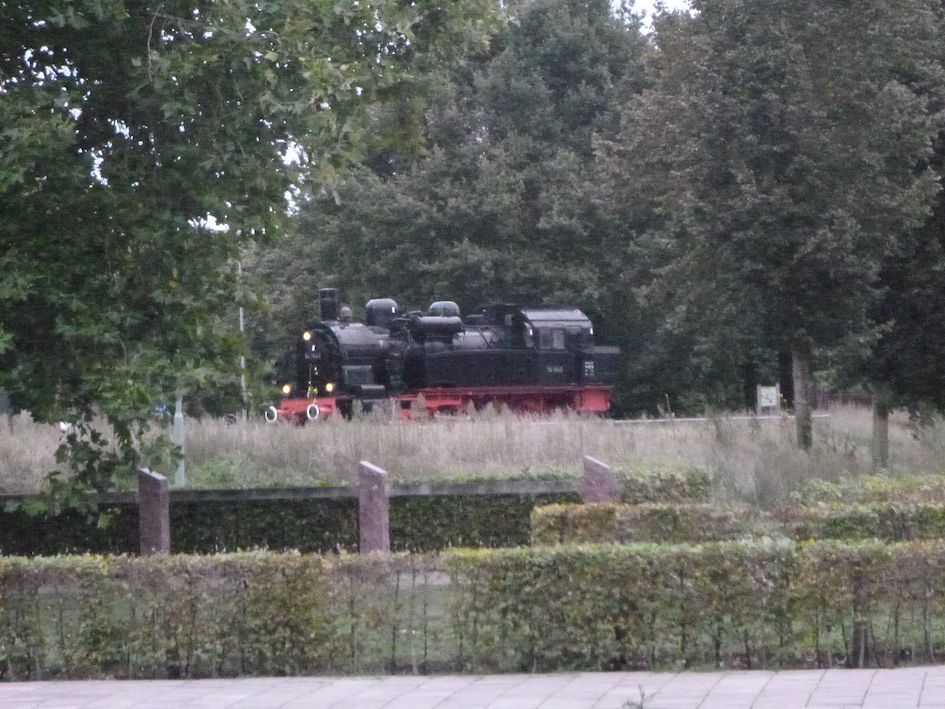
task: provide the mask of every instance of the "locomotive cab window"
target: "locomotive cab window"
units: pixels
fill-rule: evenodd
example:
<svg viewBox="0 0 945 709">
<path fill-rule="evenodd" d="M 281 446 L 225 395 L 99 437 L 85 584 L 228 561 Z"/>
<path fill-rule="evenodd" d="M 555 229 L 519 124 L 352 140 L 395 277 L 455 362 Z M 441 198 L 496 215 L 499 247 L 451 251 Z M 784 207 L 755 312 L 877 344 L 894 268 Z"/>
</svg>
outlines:
<svg viewBox="0 0 945 709">
<path fill-rule="evenodd" d="M 547 350 L 565 350 L 565 332 L 561 329 L 554 329 L 544 328 L 539 330 L 539 348 Z"/>
</svg>

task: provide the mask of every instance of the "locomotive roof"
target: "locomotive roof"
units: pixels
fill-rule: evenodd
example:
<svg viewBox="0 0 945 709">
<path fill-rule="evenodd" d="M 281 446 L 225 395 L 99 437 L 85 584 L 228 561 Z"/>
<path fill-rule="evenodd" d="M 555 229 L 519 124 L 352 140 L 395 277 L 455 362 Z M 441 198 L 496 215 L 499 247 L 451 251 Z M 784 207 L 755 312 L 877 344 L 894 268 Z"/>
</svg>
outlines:
<svg viewBox="0 0 945 709">
<path fill-rule="evenodd" d="M 574 326 L 589 327 L 593 326 L 590 320 L 580 309 L 547 309 L 523 308 L 521 311 L 523 316 L 532 323 L 536 325 L 549 325 L 553 323 L 558 324 Z"/>
<path fill-rule="evenodd" d="M 374 345 L 380 340 L 388 338 L 388 330 L 372 326 L 368 326 L 358 322 L 343 323 L 336 321 L 321 322 L 321 326 L 331 331 L 342 345 L 353 347 L 365 346 L 370 347 Z"/>
</svg>

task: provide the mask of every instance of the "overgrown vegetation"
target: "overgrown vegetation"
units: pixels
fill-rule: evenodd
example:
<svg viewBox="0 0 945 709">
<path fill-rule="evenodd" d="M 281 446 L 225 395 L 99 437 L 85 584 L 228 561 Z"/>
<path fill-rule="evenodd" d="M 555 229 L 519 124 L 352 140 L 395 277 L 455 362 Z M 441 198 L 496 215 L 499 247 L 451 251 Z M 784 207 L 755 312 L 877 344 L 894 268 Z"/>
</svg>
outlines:
<svg viewBox="0 0 945 709">
<path fill-rule="evenodd" d="M 790 421 L 735 421 L 716 416 L 703 423 L 644 422 L 628 423 L 574 417 L 535 419 L 490 414 L 474 419 L 444 419 L 424 423 L 374 420 L 332 421 L 300 428 L 256 423 L 228 425 L 218 420 L 188 421 L 188 486 L 200 488 L 245 488 L 261 486 L 305 486 L 353 483 L 358 460 L 367 459 L 389 470 L 394 482 L 450 480 L 534 478 L 575 479 L 580 473 L 580 457 L 587 453 L 630 475 L 679 471 L 700 472 L 712 479 L 710 497 L 771 507 L 786 502 L 810 480 L 840 481 L 859 477 L 872 471 L 869 443 L 871 414 L 864 408 L 835 408 L 827 419 L 815 419 L 819 435 L 811 452 L 798 451 L 794 445 Z M 62 434 L 56 427 L 32 423 L 26 415 L 13 418 L 12 428 L 0 423 L 0 492 L 36 492 Z M 918 427 L 899 414 L 893 418 L 890 432 L 895 464 L 890 473 L 942 473 L 945 456 L 945 426 L 939 418 Z"/>
</svg>

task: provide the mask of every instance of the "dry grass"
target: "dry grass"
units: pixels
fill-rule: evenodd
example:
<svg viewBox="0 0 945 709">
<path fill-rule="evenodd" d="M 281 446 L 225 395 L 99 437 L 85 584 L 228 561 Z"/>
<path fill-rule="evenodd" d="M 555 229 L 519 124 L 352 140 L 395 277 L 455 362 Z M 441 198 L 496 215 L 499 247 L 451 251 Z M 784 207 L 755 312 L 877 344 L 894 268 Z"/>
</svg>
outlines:
<svg viewBox="0 0 945 709">
<path fill-rule="evenodd" d="M 23 492 L 32 492 L 39 488 L 46 473 L 54 468 L 55 464 L 54 454 L 63 439 L 63 433 L 56 426 L 35 424 L 27 413 L 10 417 L 0 415 L 0 493 Z"/>
<path fill-rule="evenodd" d="M 667 466 L 707 470 L 716 479 L 716 496 L 767 505 L 780 503 L 803 482 L 815 477 L 833 479 L 870 472 L 870 412 L 864 408 L 834 408 L 829 419 L 815 420 L 815 446 L 809 453 L 796 450 L 792 420 L 737 421 L 719 417 L 703 422 L 617 422 L 571 416 L 539 420 L 487 413 L 483 415 L 418 423 L 374 417 L 347 422 L 340 419 L 302 427 L 254 422 L 232 425 L 213 420 L 189 422 L 187 459 L 189 484 L 199 487 L 239 487 L 352 483 L 357 461 L 367 459 L 387 469 L 395 481 L 525 477 L 535 475 L 578 476 L 581 455 L 589 454 L 628 470 Z M 0 492 L 36 490 L 62 435 L 53 427 L 35 425 L 22 416 L 14 420 L 12 436 L 8 428 L 0 424 Z M 895 415 L 890 424 L 892 472 L 945 473 L 945 422 L 938 420 L 916 432 L 904 416 Z"/>
</svg>

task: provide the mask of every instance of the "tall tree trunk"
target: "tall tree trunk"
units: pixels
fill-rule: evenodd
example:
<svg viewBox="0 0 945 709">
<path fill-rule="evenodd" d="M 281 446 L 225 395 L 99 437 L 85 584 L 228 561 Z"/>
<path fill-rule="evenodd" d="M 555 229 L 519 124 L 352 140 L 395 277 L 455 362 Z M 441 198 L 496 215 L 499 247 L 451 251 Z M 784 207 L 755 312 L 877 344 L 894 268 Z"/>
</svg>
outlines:
<svg viewBox="0 0 945 709">
<path fill-rule="evenodd" d="M 806 450 L 812 447 L 812 425 L 810 396 L 811 392 L 811 374 L 812 348 L 810 342 L 805 339 L 795 339 L 791 346 L 793 388 L 794 392 L 794 410 L 796 421 L 798 446 Z"/>
<path fill-rule="evenodd" d="M 880 383 L 872 385 L 873 401 L 873 425 L 871 447 L 873 467 L 877 471 L 887 469 L 889 465 L 889 440 L 888 419 L 891 406 L 891 394 L 888 386 Z"/>
</svg>

